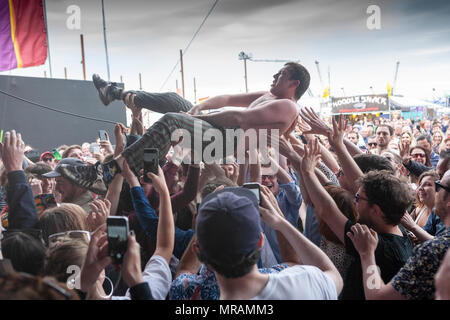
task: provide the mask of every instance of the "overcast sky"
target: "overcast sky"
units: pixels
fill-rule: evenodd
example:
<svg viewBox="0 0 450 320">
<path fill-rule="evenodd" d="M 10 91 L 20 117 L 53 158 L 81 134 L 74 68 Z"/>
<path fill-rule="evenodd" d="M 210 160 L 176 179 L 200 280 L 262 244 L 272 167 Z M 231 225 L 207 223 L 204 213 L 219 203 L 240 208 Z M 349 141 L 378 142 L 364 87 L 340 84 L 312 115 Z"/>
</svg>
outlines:
<svg viewBox="0 0 450 320">
<path fill-rule="evenodd" d="M 434 87 L 437 96 L 450 91 L 450 30 L 450 0 L 372 0 L 220 0 L 184 56 L 186 98 L 194 102 L 193 77 L 197 85 L 197 98 L 219 94 L 245 92 L 243 61 L 237 59 L 240 51 L 251 53 L 255 59 L 275 59 L 300 60 L 311 73 L 311 90 L 316 95 L 323 93 L 314 61 L 319 60 L 324 84 L 328 82 L 328 67 L 331 72 L 331 93 L 342 96 L 342 86 L 346 95 L 371 93 L 370 85 L 376 93 L 385 93 L 387 82 L 393 83 L 396 62 L 400 61 L 397 85 L 397 93 L 420 98 L 431 98 Z M 138 73 L 142 73 L 143 89 L 158 92 L 179 58 L 179 50 L 185 48 L 216 0 L 104 0 L 111 75 L 112 81 L 119 81 L 122 74 L 127 89 L 139 89 Z M 102 23 L 101 0 L 47 0 L 48 28 L 53 77 L 64 78 L 64 67 L 68 68 L 68 76 L 73 79 L 82 79 L 80 33 L 84 35 L 88 80 L 94 72 L 107 77 Z M 248 90 L 268 90 L 274 73 L 282 67 L 282 63 L 248 61 Z M 81 30 L 69 30 L 65 23 L 70 15 L 66 11 L 70 5 L 77 5 L 81 10 Z M 368 5 L 378 5 L 381 10 L 381 30 L 367 29 L 367 20 L 371 15 L 366 12 Z M 45 69 L 49 75 L 48 62 L 43 66 L 0 73 L 6 74 L 43 77 Z M 175 91 L 176 79 L 181 87 L 180 67 L 177 68 L 161 91 Z"/>
</svg>

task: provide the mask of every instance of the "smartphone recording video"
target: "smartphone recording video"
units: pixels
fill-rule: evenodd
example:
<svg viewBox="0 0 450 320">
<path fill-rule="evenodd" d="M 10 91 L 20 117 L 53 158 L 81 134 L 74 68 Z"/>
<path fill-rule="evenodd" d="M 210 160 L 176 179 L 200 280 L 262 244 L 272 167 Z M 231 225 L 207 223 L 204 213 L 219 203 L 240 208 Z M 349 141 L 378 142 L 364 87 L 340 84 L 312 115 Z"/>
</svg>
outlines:
<svg viewBox="0 0 450 320">
<path fill-rule="evenodd" d="M 150 172 L 156 174 L 158 174 L 159 154 L 159 153 L 158 149 L 152 148 L 148 148 L 144 149 L 144 182 L 151 183 L 151 179 L 147 177 L 147 173 Z"/>
<path fill-rule="evenodd" d="M 108 140 L 108 138 L 107 134 L 105 130 L 99 130 L 98 133 L 99 137 L 101 141 L 106 140 Z"/>
<path fill-rule="evenodd" d="M 107 218 L 107 225 L 108 247 L 108 253 L 110 257 L 112 257 L 114 264 L 121 264 L 124 256 L 126 252 L 128 244 L 129 226 L 127 217 L 121 216 L 111 216 Z"/>
<path fill-rule="evenodd" d="M 260 195 L 260 184 L 258 183 L 246 183 L 242 185 L 244 186 L 243 187 L 248 189 L 254 193 L 258 201 L 259 206 L 261 204 Z"/>
</svg>

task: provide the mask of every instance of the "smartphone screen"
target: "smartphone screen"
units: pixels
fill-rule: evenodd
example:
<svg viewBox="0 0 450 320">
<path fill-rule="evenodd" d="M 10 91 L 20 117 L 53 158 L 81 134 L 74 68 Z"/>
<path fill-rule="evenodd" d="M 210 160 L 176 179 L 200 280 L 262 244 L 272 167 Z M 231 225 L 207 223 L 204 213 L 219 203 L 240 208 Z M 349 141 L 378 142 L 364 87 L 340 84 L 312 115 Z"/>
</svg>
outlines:
<svg viewBox="0 0 450 320">
<path fill-rule="evenodd" d="M 258 201 L 258 204 L 261 204 L 260 197 L 260 185 L 257 183 L 246 183 L 242 185 L 244 186 L 243 187 L 248 189 L 254 193 Z"/>
<path fill-rule="evenodd" d="M 108 249 L 109 256 L 111 256 L 115 264 L 121 264 L 126 251 L 127 250 L 129 229 L 128 221 L 127 217 L 119 216 L 111 216 L 113 217 L 108 217 L 107 222 Z"/>
<path fill-rule="evenodd" d="M 158 149 L 152 148 L 146 148 L 148 149 L 144 149 L 144 181 L 147 182 L 151 182 L 151 179 L 147 177 L 147 172 L 151 172 L 155 174 L 159 174 L 158 173 L 159 154 Z"/>
<path fill-rule="evenodd" d="M 106 131 L 104 130 L 100 130 L 98 131 L 100 140 L 108 140 Z"/>
</svg>

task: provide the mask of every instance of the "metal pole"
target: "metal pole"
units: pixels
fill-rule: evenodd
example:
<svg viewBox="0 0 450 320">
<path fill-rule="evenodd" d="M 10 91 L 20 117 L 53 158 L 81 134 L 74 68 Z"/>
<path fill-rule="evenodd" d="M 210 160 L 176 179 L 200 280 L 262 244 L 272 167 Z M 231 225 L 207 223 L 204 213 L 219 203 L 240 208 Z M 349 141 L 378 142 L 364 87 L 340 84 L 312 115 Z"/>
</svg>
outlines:
<svg viewBox="0 0 450 320">
<path fill-rule="evenodd" d="M 194 76 L 194 103 L 196 104 L 197 103 L 196 94 L 196 81 Z"/>
<path fill-rule="evenodd" d="M 83 68 L 83 79 L 86 80 L 86 75 L 85 60 L 84 47 L 84 43 L 83 34 L 80 34 L 81 46 L 82 61 L 81 61 Z"/>
<path fill-rule="evenodd" d="M 183 60 L 183 56 L 181 48 L 180 51 L 180 56 L 181 72 L 182 88 L 182 97 L 185 98 L 184 81 L 184 75 Z"/>
<path fill-rule="evenodd" d="M 67 69 L 65 66 L 64 69 L 65 79 L 67 79 Z"/>
<path fill-rule="evenodd" d="M 45 70 L 44 71 L 44 78 L 47 78 L 47 74 Z"/>
<path fill-rule="evenodd" d="M 107 44 L 106 31 L 106 27 L 104 9 L 104 0 L 102 0 L 102 8 L 103 24 L 104 42 L 105 47 L 106 61 L 107 69 L 108 81 L 110 81 L 110 73 L 109 60 Z"/>
<path fill-rule="evenodd" d="M 43 0 L 43 5 L 44 17 L 46 28 L 47 47 L 47 50 L 49 66 L 50 78 L 52 78 L 52 74 L 51 59 L 49 42 L 48 29 L 47 19 L 46 10 L 46 2 L 47 1 Z"/>
<path fill-rule="evenodd" d="M 139 73 L 139 80 L 140 86 L 140 90 L 142 90 L 142 84 L 141 77 L 141 73 Z"/>
<path fill-rule="evenodd" d="M 123 83 L 123 79 L 121 74 L 120 78 L 120 82 Z"/>
<path fill-rule="evenodd" d="M 244 61 L 244 67 L 245 73 L 244 77 L 245 79 L 245 83 L 246 93 L 248 93 L 248 89 L 247 76 L 247 68 L 246 63 L 247 59 L 245 56 Z"/>
</svg>

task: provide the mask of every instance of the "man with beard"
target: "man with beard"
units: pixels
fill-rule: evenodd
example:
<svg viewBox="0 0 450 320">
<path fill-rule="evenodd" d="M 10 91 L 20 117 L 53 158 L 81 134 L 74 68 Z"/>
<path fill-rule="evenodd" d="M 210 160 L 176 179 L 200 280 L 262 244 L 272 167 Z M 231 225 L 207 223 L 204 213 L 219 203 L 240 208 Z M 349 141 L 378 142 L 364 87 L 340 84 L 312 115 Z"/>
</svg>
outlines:
<svg viewBox="0 0 450 320">
<path fill-rule="evenodd" d="M 377 145 L 376 154 L 380 155 L 382 152 L 388 149 L 388 146 L 393 136 L 394 131 L 392 127 L 388 125 L 384 124 L 381 124 L 377 127 L 376 132 L 376 139 Z M 374 149 L 372 152 L 375 151 Z"/>
<path fill-rule="evenodd" d="M 388 300 L 391 299 L 406 299 L 413 300 L 434 299 L 435 287 L 435 283 L 434 278 L 448 250 L 450 243 L 450 171 L 446 171 L 442 179 L 435 182 L 436 193 L 435 196 L 435 212 L 445 224 L 447 228 L 442 234 L 414 248 L 413 254 L 406 263 L 387 285 L 381 278 L 376 269 L 372 267 L 378 264 L 378 258 L 374 253 L 374 248 L 378 241 L 378 237 L 375 231 L 366 226 L 354 225 L 348 235 L 354 244 L 360 255 L 363 272 L 363 283 L 366 299 Z M 376 283 L 376 286 L 372 286 L 368 283 Z M 369 274 L 368 269 L 375 271 Z M 371 280 L 367 279 L 371 276 Z"/>
</svg>

